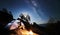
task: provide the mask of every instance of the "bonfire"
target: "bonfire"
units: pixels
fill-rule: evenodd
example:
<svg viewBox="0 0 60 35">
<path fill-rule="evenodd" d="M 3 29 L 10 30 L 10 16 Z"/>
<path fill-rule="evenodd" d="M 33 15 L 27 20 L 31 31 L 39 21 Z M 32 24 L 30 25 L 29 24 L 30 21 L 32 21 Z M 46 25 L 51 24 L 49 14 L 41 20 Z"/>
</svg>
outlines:
<svg viewBox="0 0 60 35">
<path fill-rule="evenodd" d="M 35 33 L 31 30 L 28 31 L 24 26 L 20 26 L 19 29 L 16 30 L 17 35 L 39 35 Z M 22 28 L 23 28 L 23 29 L 22 30 Z"/>
</svg>

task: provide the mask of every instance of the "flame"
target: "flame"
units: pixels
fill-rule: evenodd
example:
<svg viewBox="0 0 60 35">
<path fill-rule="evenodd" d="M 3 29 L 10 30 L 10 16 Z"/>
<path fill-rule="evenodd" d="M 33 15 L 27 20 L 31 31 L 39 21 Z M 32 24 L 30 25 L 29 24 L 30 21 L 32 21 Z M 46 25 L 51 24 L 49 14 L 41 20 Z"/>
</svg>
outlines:
<svg viewBox="0 0 60 35">
<path fill-rule="evenodd" d="M 30 29 L 29 34 L 32 35 L 33 35 L 33 33 Z"/>
<path fill-rule="evenodd" d="M 22 30 L 20 30 L 16 33 L 18 33 L 18 35 L 39 35 L 33 32 L 31 31 L 33 30 L 27 31 L 26 29 L 24 30 L 20 29 Z"/>
<path fill-rule="evenodd" d="M 26 30 L 25 26 L 22 24 L 17 31 L 17 34 L 20 35 L 39 35 L 35 33 L 31 30 L 30 31 Z M 23 29 L 22 30 L 22 28 L 23 28 Z"/>
<path fill-rule="evenodd" d="M 35 33 L 31 30 L 29 31 L 24 28 L 25 29 L 21 29 L 21 27 L 19 31 L 18 29 L 18 33 L 17 31 L 18 35 L 39 35 Z"/>
</svg>

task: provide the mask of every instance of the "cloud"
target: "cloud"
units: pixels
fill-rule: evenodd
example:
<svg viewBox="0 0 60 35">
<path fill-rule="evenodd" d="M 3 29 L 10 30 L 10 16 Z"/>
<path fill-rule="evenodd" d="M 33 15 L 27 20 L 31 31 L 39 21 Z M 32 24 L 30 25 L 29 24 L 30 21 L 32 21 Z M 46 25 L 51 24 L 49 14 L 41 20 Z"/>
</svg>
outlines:
<svg viewBox="0 0 60 35">
<path fill-rule="evenodd" d="M 37 7 L 38 6 L 36 1 L 32 0 L 31 3 L 32 1 L 33 6 Z"/>
</svg>

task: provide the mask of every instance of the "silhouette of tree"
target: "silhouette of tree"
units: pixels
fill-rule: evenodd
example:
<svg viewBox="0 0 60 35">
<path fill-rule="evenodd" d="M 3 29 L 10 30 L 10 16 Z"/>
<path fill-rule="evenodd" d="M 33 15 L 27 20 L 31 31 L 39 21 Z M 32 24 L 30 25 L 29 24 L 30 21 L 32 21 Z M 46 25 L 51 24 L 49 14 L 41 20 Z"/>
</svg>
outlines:
<svg viewBox="0 0 60 35">
<path fill-rule="evenodd" d="M 4 28 L 7 24 L 13 20 L 13 15 L 8 13 L 9 11 L 7 9 L 3 8 L 4 9 L 0 10 L 0 35 L 8 35 L 9 34 L 8 30 L 7 30 Z"/>
</svg>

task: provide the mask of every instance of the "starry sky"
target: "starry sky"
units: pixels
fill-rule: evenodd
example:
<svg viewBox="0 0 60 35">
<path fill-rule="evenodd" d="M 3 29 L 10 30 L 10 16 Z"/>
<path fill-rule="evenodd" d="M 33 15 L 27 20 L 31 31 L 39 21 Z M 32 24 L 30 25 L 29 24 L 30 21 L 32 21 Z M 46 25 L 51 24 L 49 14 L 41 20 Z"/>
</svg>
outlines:
<svg viewBox="0 0 60 35">
<path fill-rule="evenodd" d="M 58 0 L 0 0 L 0 9 L 5 8 L 6 8 L 10 11 L 12 12 L 14 19 L 17 19 L 22 12 L 24 13 L 28 13 L 29 14 L 31 18 L 31 22 L 37 22 L 37 24 L 40 24 L 46 22 L 50 16 L 53 17 L 58 18 L 56 19 L 60 19 L 60 1 Z"/>
</svg>

